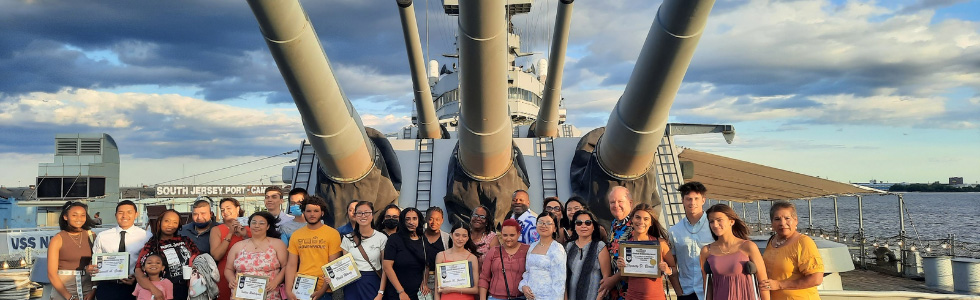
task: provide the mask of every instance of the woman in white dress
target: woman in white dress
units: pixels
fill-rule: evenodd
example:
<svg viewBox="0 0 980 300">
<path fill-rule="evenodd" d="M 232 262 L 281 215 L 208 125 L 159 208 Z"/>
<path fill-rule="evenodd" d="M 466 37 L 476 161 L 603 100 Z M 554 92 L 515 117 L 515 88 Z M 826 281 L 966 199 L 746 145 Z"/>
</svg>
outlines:
<svg viewBox="0 0 980 300">
<path fill-rule="evenodd" d="M 556 241 L 557 233 L 557 219 L 549 212 L 544 212 L 537 216 L 537 231 L 541 240 L 531 244 L 526 260 L 526 270 L 518 286 L 528 300 L 558 300 L 566 298 L 565 288 L 566 278 L 566 253 L 564 247 Z"/>
</svg>

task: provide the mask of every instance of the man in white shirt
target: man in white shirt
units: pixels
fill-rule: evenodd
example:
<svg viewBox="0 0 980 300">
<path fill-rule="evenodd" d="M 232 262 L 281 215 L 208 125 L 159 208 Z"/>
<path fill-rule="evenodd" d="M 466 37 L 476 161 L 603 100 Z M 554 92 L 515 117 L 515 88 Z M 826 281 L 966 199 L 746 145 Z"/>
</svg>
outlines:
<svg viewBox="0 0 980 300">
<path fill-rule="evenodd" d="M 284 201 L 284 194 L 282 188 L 278 186 L 270 186 L 265 189 L 264 200 L 264 204 L 266 208 L 270 213 L 278 218 L 277 228 L 286 222 L 292 221 L 294 218 L 281 208 Z"/>
<path fill-rule="evenodd" d="M 93 248 L 93 253 L 104 253 L 125 252 L 129 253 L 129 278 L 120 280 L 99 281 L 95 295 L 98 300 L 133 300 L 137 298 L 131 294 L 134 289 L 135 279 L 133 275 L 133 270 L 137 261 L 137 256 L 152 234 L 141 228 L 133 225 L 138 215 L 135 203 L 129 200 L 124 200 L 117 203 L 115 215 L 118 226 L 98 234 L 94 241 Z M 97 267 L 91 264 L 87 269 L 91 273 Z"/>
<path fill-rule="evenodd" d="M 686 218 L 669 228 L 669 236 L 671 247 L 675 255 L 678 269 L 674 276 L 678 276 L 682 291 L 678 291 L 678 300 L 686 300 L 705 299 L 700 262 L 700 249 L 714 241 L 709 227 L 707 218 L 703 210 L 706 199 L 706 189 L 704 185 L 698 182 L 688 182 L 678 188 L 683 197 L 682 201 L 685 212 Z"/>
</svg>

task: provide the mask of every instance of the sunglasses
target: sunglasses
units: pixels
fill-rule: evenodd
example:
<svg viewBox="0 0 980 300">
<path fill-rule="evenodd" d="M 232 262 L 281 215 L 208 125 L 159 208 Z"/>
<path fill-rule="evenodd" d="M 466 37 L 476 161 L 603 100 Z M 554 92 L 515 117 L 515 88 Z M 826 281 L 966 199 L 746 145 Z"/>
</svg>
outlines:
<svg viewBox="0 0 980 300">
<path fill-rule="evenodd" d="M 577 226 L 582 226 L 583 224 L 587 226 L 591 226 L 593 225 L 593 221 L 591 220 L 586 220 L 584 221 L 578 220 L 573 223 Z"/>
</svg>

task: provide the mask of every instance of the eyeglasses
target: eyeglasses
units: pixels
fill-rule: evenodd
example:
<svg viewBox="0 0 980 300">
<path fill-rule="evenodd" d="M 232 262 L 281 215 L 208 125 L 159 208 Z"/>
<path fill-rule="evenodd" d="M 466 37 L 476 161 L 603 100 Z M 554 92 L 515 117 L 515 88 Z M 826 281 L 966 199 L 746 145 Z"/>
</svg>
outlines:
<svg viewBox="0 0 980 300">
<path fill-rule="evenodd" d="M 353 215 L 358 217 L 361 216 L 367 216 L 373 214 L 373 212 L 371 211 L 363 211 L 361 212 L 354 212 Z"/>
<path fill-rule="evenodd" d="M 483 220 L 487 219 L 487 215 L 479 214 L 473 214 L 472 217 L 474 218 L 485 219 Z"/>
<path fill-rule="evenodd" d="M 397 220 L 400 217 L 397 215 L 387 215 L 383 218 L 386 220 L 393 219 Z"/>
<path fill-rule="evenodd" d="M 582 226 L 583 224 L 587 226 L 591 226 L 593 225 L 593 221 L 592 220 L 588 220 L 582 221 L 583 220 L 578 220 L 573 223 L 577 226 Z"/>
<path fill-rule="evenodd" d="M 561 207 L 556 206 L 554 207 L 545 207 L 544 210 L 550 212 L 559 212 L 561 209 Z"/>
<path fill-rule="evenodd" d="M 537 222 L 537 225 L 540 226 L 549 226 L 549 227 L 554 225 L 554 223 L 552 222 Z"/>
</svg>

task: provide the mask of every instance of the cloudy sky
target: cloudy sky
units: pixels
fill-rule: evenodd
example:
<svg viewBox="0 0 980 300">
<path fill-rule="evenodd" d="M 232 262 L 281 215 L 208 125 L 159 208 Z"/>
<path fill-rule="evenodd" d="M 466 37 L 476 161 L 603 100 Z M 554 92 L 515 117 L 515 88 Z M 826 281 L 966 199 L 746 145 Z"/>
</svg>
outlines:
<svg viewBox="0 0 980 300">
<path fill-rule="evenodd" d="M 671 113 L 671 122 L 731 124 L 738 130 L 735 142 L 728 146 L 720 136 L 681 137 L 682 146 L 840 181 L 945 182 L 947 177 L 962 176 L 969 183 L 980 182 L 980 21 L 980 2 L 956 0 L 798 0 L 792 1 L 718 0 Z M 38 162 L 51 162 L 55 133 L 106 132 L 116 138 L 122 153 L 123 185 L 151 184 L 256 160 L 295 149 L 305 136 L 294 104 L 258 30 L 254 16 L 245 1 L 120 1 L 0 0 L 0 166 L 0 185 L 25 186 L 33 182 Z M 344 89 L 367 124 L 388 133 L 410 122 L 412 90 L 395 2 L 388 0 L 305 0 L 304 4 Z M 647 0 L 591 1 L 575 1 L 563 92 L 570 122 L 586 130 L 604 125 L 611 109 L 624 87 L 660 2 Z M 415 7 L 430 57 L 452 64 L 440 54 L 452 52 L 456 18 L 441 14 L 438 0 L 418 0 Z M 514 18 L 526 51 L 542 53 L 520 63 L 545 58 L 557 0 L 536 0 L 531 14 Z M 190 183 L 267 183 L 292 156 L 279 156 L 183 181 Z"/>
</svg>

